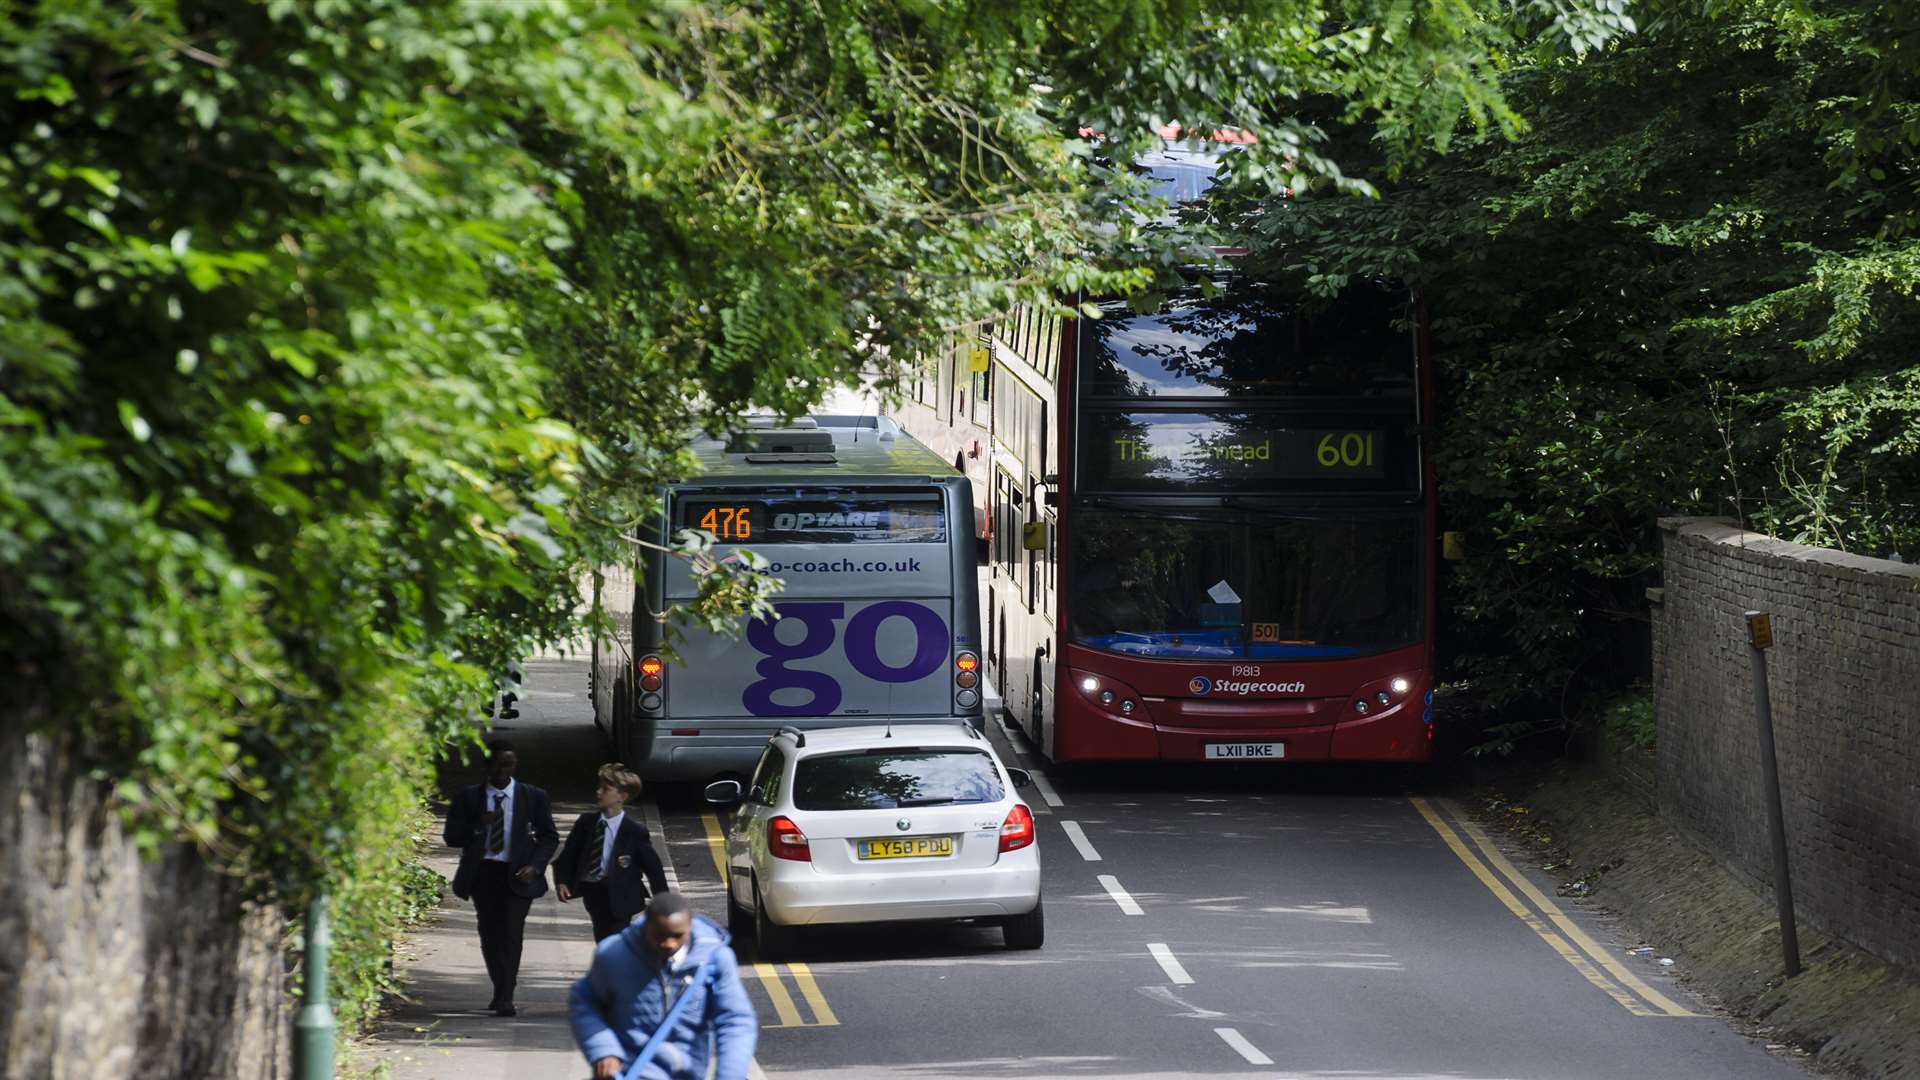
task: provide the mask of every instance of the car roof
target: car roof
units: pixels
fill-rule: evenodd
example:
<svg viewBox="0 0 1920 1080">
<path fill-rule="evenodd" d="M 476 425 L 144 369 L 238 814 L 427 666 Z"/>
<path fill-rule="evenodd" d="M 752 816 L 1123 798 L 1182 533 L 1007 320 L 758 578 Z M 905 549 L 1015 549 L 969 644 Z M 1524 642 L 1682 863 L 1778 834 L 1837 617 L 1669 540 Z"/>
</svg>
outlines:
<svg viewBox="0 0 1920 1080">
<path fill-rule="evenodd" d="M 883 749 L 890 745 L 918 747 L 946 747 L 992 751 L 985 738 L 965 724 L 957 723 L 925 723 L 867 724 L 846 727 L 807 729 L 800 733 L 805 741 L 798 748 L 803 755 L 823 751 L 875 748 Z M 775 737 L 798 742 L 793 731 L 784 731 Z"/>
</svg>

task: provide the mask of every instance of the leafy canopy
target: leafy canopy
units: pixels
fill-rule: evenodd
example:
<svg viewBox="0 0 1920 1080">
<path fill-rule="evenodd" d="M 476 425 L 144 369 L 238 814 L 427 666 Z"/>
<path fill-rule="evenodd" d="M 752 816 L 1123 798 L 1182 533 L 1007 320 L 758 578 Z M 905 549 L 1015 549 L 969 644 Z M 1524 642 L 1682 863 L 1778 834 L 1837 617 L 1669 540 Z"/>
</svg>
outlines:
<svg viewBox="0 0 1920 1080">
<path fill-rule="evenodd" d="M 1614 3 L 1338 0 L 925 3 L 921 0 L 648 4 L 241 0 L 0 0 L 0 619 L 0 663 L 116 790 L 149 845 L 191 840 L 258 894 L 288 902 L 331 880 L 358 909 L 345 979 L 364 977 L 401 905 L 376 903 L 399 880 L 432 756 L 476 728 L 475 702 L 508 658 L 575 630 L 579 580 L 646 510 L 646 491 L 685 472 L 684 435 L 753 403 L 797 411 L 865 364 L 889 364 L 1018 299 L 1137 289 L 1197 254 L 1196 235 L 1145 230 L 1137 179 L 1114 167 L 1163 120 L 1260 130 L 1241 179 L 1270 191 L 1314 177 L 1353 189 L 1319 122 L 1374 122 L 1391 166 L 1446 145 L 1457 129 L 1519 130 L 1496 76 L 1539 43 L 1594 42 L 1627 24 Z M 765 603 L 762 579 L 736 574 L 710 589 L 710 619 Z"/>
<path fill-rule="evenodd" d="M 1873 555 L 1920 553 L 1920 306 L 1920 54 L 1920 13 L 1912 5 L 1860 0 L 1809 6 L 1786 0 L 1652 1 L 1635 6 L 1643 32 L 1582 56 L 1536 56 L 1506 76 L 1507 101 L 1531 123 L 1527 134 L 1426 162 L 1370 201 L 1324 197 L 1314 188 L 1283 204 L 1249 194 L 1238 205 L 1242 227 L 1272 274 L 1324 290 L 1356 272 L 1393 274 L 1420 285 L 1432 315 L 1441 384 L 1439 462 L 1444 526 L 1470 532 L 1472 557 L 1449 581 L 1456 674 L 1482 678 L 1505 698 L 1531 697 L 1556 713 L 1572 689 L 1602 685 L 1644 652 L 1645 587 L 1656 583 L 1660 513 L 1720 514 L 1793 539 Z M 1328 150 L 1354 169 L 1383 166 L 1375 130 L 1361 122 L 1334 130 Z"/>
</svg>

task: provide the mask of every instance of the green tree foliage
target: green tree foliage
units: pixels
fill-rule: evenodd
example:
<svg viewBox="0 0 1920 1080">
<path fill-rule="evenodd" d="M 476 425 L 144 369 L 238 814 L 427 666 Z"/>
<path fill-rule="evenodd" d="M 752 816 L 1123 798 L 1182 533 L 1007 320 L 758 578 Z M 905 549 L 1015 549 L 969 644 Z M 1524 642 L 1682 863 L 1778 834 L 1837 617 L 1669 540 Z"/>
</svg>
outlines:
<svg viewBox="0 0 1920 1080">
<path fill-rule="evenodd" d="M 1506 699 L 1531 695 L 1556 708 L 1570 679 L 1613 667 L 1637 638 L 1660 549 L 1653 519 L 1663 513 L 1725 514 L 1786 537 L 1874 555 L 1920 551 L 1920 305 L 1920 175 L 1916 9 L 1868 0 L 1810 6 L 1784 0 L 1656 1 L 1635 6 L 1643 32 L 1586 55 L 1537 58 L 1508 76 L 1509 101 L 1531 124 L 1525 136 L 1431 161 L 1372 201 L 1321 197 L 1261 203 L 1242 223 L 1269 255 L 1268 271 L 1325 290 L 1352 273 L 1393 274 L 1419 285 L 1431 312 L 1442 388 L 1440 471 L 1445 526 L 1470 532 L 1472 558 L 1450 581 L 1459 675 L 1481 676 Z M 1331 151 L 1358 168 L 1370 158 L 1371 132 L 1351 124 L 1333 138 Z"/>
<path fill-rule="evenodd" d="M 1242 182 L 1271 189 L 1313 177 L 1352 188 L 1299 103 L 1337 98 L 1336 119 L 1377 121 L 1394 164 L 1442 144 L 1456 128 L 1515 129 L 1494 75 L 1539 38 L 1588 44 L 1625 25 L 1614 9 L 1557 3 L 1160 2 L 627 4 L 0 0 L 0 662 L 116 789 L 150 845 L 190 841 L 261 895 L 292 904 L 323 880 L 342 895 L 343 989 L 364 1009 L 385 936 L 406 909 L 404 865 L 435 752 L 476 730 L 475 702 L 508 657 L 572 631 L 578 580 L 646 510 L 645 492 L 689 467 L 679 445 L 690 428 L 755 403 L 796 410 L 864 365 L 912 355 L 966 321 L 1066 288 L 1136 289 L 1194 254 L 1193 236 L 1144 229 L 1137 180 L 1112 167 L 1163 118 L 1260 128 Z M 763 579 L 736 573 L 708 589 L 713 618 L 765 602 Z M 1096 157 L 1082 124 L 1109 136 Z"/>
</svg>

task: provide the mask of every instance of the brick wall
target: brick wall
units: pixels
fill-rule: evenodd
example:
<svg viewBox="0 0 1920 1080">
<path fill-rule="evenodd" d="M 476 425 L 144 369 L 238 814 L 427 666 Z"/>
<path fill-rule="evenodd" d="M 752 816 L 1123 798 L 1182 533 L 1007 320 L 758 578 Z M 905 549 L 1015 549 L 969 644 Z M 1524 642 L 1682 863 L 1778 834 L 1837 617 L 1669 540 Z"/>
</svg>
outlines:
<svg viewBox="0 0 1920 1080">
<path fill-rule="evenodd" d="M 1717 519 L 1669 518 L 1663 520 L 1664 580 L 1654 608 L 1654 663 L 1660 809 L 1666 819 L 1705 842 L 1733 867 L 1770 892 L 1772 867 L 1760 776 L 1751 664 L 1743 611 L 1769 610 L 1776 644 L 1769 652 L 1770 684 L 1792 884 L 1800 921 L 1839 935 L 1890 961 L 1920 969 L 1920 567 L 1773 540 Z"/>
</svg>

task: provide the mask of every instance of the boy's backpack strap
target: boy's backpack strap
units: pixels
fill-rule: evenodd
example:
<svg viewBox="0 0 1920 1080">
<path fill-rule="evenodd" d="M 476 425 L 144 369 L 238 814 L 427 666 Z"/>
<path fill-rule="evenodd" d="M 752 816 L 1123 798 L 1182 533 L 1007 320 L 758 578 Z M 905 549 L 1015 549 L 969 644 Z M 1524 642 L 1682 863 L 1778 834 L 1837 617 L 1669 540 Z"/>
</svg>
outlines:
<svg viewBox="0 0 1920 1080">
<path fill-rule="evenodd" d="M 731 938 L 723 932 L 720 944 L 702 962 L 689 981 L 688 987 L 673 1004 L 634 1059 L 622 1073 L 620 1080 L 634 1080 L 653 1059 L 678 1018 L 694 995 L 689 992 L 694 985 L 705 986 L 714 974 L 719 948 L 725 948 Z M 638 949 L 628 940 L 628 947 Z"/>
</svg>

